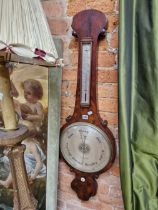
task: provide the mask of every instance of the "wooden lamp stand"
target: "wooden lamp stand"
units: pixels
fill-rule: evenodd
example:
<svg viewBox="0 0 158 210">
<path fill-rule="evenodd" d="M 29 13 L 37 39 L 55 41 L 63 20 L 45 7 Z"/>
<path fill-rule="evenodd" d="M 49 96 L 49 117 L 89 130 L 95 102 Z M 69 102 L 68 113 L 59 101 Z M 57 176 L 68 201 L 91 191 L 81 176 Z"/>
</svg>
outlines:
<svg viewBox="0 0 158 210">
<path fill-rule="evenodd" d="M 16 210 L 36 210 L 37 205 L 37 201 L 36 200 L 31 192 L 28 182 L 28 181 L 24 160 L 24 156 L 25 146 L 20 143 L 26 138 L 28 134 L 28 130 L 25 126 L 21 125 L 17 125 L 16 118 L 15 110 L 14 109 L 13 100 L 10 93 L 11 89 L 9 73 L 7 69 L 5 68 L 5 64 L 4 57 L 0 55 L 0 96 L 2 112 L 4 124 L 4 128 L 0 129 L 0 146 L 2 146 L 7 148 L 7 155 L 9 159 L 10 163 L 10 168 L 12 176 L 13 183 L 14 197 L 14 205 L 13 209 Z"/>
</svg>

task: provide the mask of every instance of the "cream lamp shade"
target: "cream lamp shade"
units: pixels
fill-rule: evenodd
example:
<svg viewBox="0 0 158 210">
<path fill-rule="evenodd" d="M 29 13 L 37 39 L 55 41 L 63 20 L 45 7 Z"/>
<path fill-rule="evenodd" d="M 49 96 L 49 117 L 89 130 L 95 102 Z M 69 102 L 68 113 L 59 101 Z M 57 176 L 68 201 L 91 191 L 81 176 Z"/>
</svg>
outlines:
<svg viewBox="0 0 158 210">
<path fill-rule="evenodd" d="M 48 24 L 41 4 L 40 0 L 0 0 L 0 50 L 13 53 L 19 56 L 22 56 L 28 58 L 39 58 L 44 60 L 50 63 L 55 63 L 59 60 L 52 36 L 50 32 Z"/>
</svg>

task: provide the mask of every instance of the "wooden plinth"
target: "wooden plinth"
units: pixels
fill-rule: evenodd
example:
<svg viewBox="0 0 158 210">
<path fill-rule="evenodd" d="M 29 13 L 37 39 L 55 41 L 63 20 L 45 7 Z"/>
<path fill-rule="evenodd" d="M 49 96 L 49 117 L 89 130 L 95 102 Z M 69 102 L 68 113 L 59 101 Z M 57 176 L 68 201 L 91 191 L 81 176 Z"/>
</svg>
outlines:
<svg viewBox="0 0 158 210">
<path fill-rule="evenodd" d="M 0 128 L 0 146 L 9 146 L 13 147 L 15 145 L 19 143 L 23 140 L 28 136 L 28 131 L 27 127 L 22 125 L 18 125 L 16 130 L 7 130 L 3 128 Z"/>
</svg>

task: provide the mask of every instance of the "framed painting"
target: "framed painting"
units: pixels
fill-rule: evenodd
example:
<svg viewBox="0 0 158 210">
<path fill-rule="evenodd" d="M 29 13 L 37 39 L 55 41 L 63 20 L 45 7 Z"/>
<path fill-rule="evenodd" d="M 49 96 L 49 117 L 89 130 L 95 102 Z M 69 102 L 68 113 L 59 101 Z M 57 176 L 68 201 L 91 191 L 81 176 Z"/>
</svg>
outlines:
<svg viewBox="0 0 158 210">
<path fill-rule="evenodd" d="M 29 132 L 28 136 L 21 142 L 25 146 L 24 161 L 30 189 L 37 202 L 37 209 L 42 210 L 56 210 L 57 196 L 58 170 L 59 143 L 60 121 L 60 105 L 61 83 L 61 66 L 53 66 L 49 67 L 38 65 L 34 65 L 30 62 L 11 62 L 6 64 L 11 78 L 11 94 L 13 98 L 18 123 L 24 125 L 28 128 Z M 14 196 L 12 184 L 12 177 L 10 169 L 10 163 L 6 153 L 7 148 L 1 146 L 0 149 L 0 209 L 7 210 L 13 209 L 13 198 Z M 60 40 L 55 40 L 56 47 L 61 57 L 62 52 Z M 3 118 L 0 109 L 0 126 L 3 126 Z"/>
</svg>

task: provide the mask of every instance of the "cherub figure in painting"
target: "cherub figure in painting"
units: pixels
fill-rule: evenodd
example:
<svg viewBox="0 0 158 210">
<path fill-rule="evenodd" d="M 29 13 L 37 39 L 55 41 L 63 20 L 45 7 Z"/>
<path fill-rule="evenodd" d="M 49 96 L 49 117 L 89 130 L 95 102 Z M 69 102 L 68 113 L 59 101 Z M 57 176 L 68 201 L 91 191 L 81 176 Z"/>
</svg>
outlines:
<svg viewBox="0 0 158 210">
<path fill-rule="evenodd" d="M 20 122 L 19 123 L 24 120 L 25 121 L 30 121 L 35 129 L 33 129 L 37 132 L 39 132 L 43 122 L 44 116 L 44 112 L 42 104 L 38 101 L 41 99 L 42 99 L 43 93 L 43 89 L 41 84 L 39 81 L 32 79 L 26 79 L 22 84 L 22 85 L 24 92 L 24 97 L 26 101 L 25 103 L 21 104 L 16 104 L 16 101 L 15 103 L 17 110 L 18 113 L 20 118 Z M 26 122 L 22 122 L 23 124 Z"/>
<path fill-rule="evenodd" d="M 43 105 L 38 101 L 42 98 L 43 94 L 43 89 L 41 84 L 39 81 L 32 79 L 26 79 L 22 84 L 24 92 L 24 97 L 26 101 L 26 102 L 22 104 L 15 100 L 14 102 L 15 104 L 15 108 L 19 116 L 19 123 L 23 124 L 27 126 L 29 130 L 29 137 L 21 142 L 26 146 L 26 149 L 24 153 L 24 159 L 28 176 L 29 176 L 29 180 L 32 181 L 36 179 L 37 178 L 46 176 L 46 167 L 44 163 L 46 157 L 42 150 L 36 137 L 38 132 L 39 132 L 43 122 L 44 114 Z M 9 160 L 7 156 L 7 152 L 8 151 L 4 150 L 4 156 L 0 158 L 0 161 L 3 161 L 6 168 L 6 171 L 8 171 L 8 176 L 6 180 L 0 180 L 0 185 L 2 185 L 7 188 L 9 187 L 12 182 L 12 176 L 10 172 L 10 169 Z"/>
</svg>

